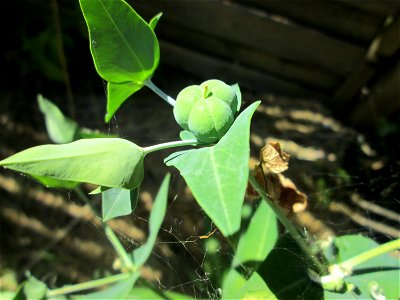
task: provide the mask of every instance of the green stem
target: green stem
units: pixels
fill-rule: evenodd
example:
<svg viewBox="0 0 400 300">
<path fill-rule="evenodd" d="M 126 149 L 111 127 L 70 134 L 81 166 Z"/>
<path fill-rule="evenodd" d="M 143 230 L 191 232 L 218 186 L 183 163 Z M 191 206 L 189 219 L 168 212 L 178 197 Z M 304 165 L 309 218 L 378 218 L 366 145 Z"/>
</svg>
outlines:
<svg viewBox="0 0 400 300">
<path fill-rule="evenodd" d="M 47 297 L 53 297 L 67 294 L 81 291 L 91 289 L 98 287 L 99 287 L 113 283 L 129 278 L 133 274 L 129 273 L 122 273 L 120 274 L 111 276 L 99 279 L 73 285 L 70 285 L 48 291 L 47 293 Z"/>
<path fill-rule="evenodd" d="M 308 246 L 301 235 L 292 223 L 286 216 L 280 207 L 274 203 L 263 189 L 259 184 L 251 173 L 249 175 L 249 180 L 251 184 L 258 193 L 267 203 L 273 211 L 283 225 L 302 250 L 309 258 L 313 263 L 319 274 L 326 274 L 327 270 L 325 266 L 321 263 Z"/>
<path fill-rule="evenodd" d="M 199 141 L 196 140 L 196 139 L 193 139 L 189 140 L 185 140 L 169 142 L 151 146 L 143 148 L 144 152 L 145 156 L 146 155 L 152 152 L 175 147 L 189 146 L 193 146 L 200 145 Z"/>
<path fill-rule="evenodd" d="M 387 252 L 393 251 L 397 249 L 400 249 L 400 239 L 399 239 L 388 242 L 377 247 L 364 252 L 358 255 L 344 261 L 339 264 L 339 265 L 352 270 L 354 267 L 358 265 L 375 257 L 383 254 Z"/>
<path fill-rule="evenodd" d="M 172 106 L 174 106 L 176 101 L 171 97 L 169 96 L 156 86 L 151 80 L 152 79 L 149 79 L 145 81 L 144 84 L 164 100 Z"/>
<path fill-rule="evenodd" d="M 115 250 L 120 258 L 121 258 L 123 265 L 131 271 L 135 271 L 135 267 L 130 257 L 127 253 L 114 232 L 108 224 L 104 222 L 102 222 L 104 229 L 106 235 Z M 90 200 L 82 190 L 79 187 L 75 189 L 75 190 L 80 198 L 91 207 L 92 210 L 98 215 L 98 214 L 90 201 Z"/>
</svg>

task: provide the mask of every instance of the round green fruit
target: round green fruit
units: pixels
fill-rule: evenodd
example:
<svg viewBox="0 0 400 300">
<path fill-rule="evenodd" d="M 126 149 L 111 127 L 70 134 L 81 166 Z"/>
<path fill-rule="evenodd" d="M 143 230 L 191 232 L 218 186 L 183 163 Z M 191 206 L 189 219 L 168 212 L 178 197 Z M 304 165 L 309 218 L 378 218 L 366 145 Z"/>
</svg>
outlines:
<svg viewBox="0 0 400 300">
<path fill-rule="evenodd" d="M 174 115 L 177 122 L 182 128 L 191 132 L 200 142 L 210 143 L 218 141 L 228 130 L 232 124 L 237 112 L 238 100 L 234 91 L 230 86 L 219 80 L 214 79 L 206 81 L 199 85 L 188 86 L 179 93 L 174 108 Z"/>
</svg>

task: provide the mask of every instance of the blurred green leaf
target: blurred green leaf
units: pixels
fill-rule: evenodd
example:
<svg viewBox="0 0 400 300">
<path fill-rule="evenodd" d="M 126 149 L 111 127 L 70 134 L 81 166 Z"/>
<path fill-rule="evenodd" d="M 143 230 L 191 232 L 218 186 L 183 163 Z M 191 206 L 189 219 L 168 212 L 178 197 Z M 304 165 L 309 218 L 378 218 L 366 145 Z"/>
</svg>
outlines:
<svg viewBox="0 0 400 300">
<path fill-rule="evenodd" d="M 107 134 L 99 131 L 86 128 L 79 128 L 78 133 L 77 131 L 77 136 L 76 140 L 78 139 L 82 139 L 101 138 L 116 138 L 119 136 L 112 134 Z"/>
<path fill-rule="evenodd" d="M 167 174 L 164 179 L 159 190 L 154 202 L 150 215 L 149 220 L 149 235 L 147 241 L 139 248 L 134 250 L 132 254 L 133 258 L 134 266 L 139 267 L 145 263 L 149 257 L 156 241 L 157 236 L 165 215 L 168 197 L 169 182 L 170 178 L 170 174 Z"/>
<path fill-rule="evenodd" d="M 53 103 L 39 94 L 37 98 L 40 110 L 44 114 L 47 132 L 51 140 L 55 143 L 61 144 L 68 143 L 73 141 L 78 129 L 78 125 L 72 120 L 65 116 L 57 106 Z"/>
<path fill-rule="evenodd" d="M 103 290 L 102 290 L 88 294 L 72 296 L 72 299 L 76 300 L 97 299 L 101 300 L 110 299 L 128 299 L 127 297 L 132 289 L 136 281 L 140 276 L 140 272 L 132 273 L 132 276 L 113 285 Z"/>
<path fill-rule="evenodd" d="M 110 187 L 116 187 L 130 189 L 137 187 L 142 182 L 144 170 L 143 166 L 144 152 L 142 148 L 126 140 L 114 138 L 109 138 L 105 139 L 85 139 L 62 145 L 43 145 L 27 149 L 12 156 L 0 161 L 0 166 L 25 173 L 34 176 L 41 176 L 70 181 L 90 183 Z"/>
<path fill-rule="evenodd" d="M 265 259 L 276 243 L 278 236 L 278 229 L 275 214 L 265 201 L 260 201 L 260 202 L 245 232 L 241 236 L 238 245 L 236 253 L 233 260 L 233 267 L 248 263 L 259 263 L 265 260 Z"/>
<path fill-rule="evenodd" d="M 194 299 L 192 300 L 196 299 L 192 297 L 191 296 L 174 292 L 168 291 L 167 292 L 157 291 L 153 289 L 146 287 L 134 287 L 130 292 L 127 298 L 127 299 L 134 300 L 145 300 L 149 299 L 156 300 L 160 299 L 181 300 L 189 300 Z"/>
<path fill-rule="evenodd" d="M 223 234 L 224 236 L 228 236 L 236 232 L 240 228 L 241 211 L 249 173 L 248 162 L 250 153 L 249 142 L 250 120 L 260 101 L 254 103 L 240 114 L 224 137 L 215 146 L 185 151 L 177 152 L 169 156 L 165 161 L 168 166 L 174 166 L 179 170 L 199 204 Z"/>
<path fill-rule="evenodd" d="M 42 282 L 37 279 L 33 276 L 29 276 L 23 287 L 23 292 L 26 298 L 24 299 L 34 300 L 38 300 L 45 299 L 45 297 L 47 290 L 47 286 Z"/>
</svg>

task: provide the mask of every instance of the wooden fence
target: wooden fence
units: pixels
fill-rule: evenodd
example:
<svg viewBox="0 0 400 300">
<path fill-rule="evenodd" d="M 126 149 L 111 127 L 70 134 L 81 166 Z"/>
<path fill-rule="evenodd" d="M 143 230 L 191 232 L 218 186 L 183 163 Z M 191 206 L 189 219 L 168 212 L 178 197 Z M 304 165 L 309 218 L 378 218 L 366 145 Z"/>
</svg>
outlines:
<svg viewBox="0 0 400 300">
<path fill-rule="evenodd" d="M 269 93 L 278 93 L 291 96 L 312 98 L 323 102 L 335 110 L 344 109 L 348 112 L 356 107 L 361 95 L 372 94 L 378 107 L 381 100 L 376 90 L 375 81 L 381 86 L 388 85 L 390 101 L 386 100 L 385 109 L 378 109 L 386 114 L 400 108 L 400 100 L 396 80 L 399 76 L 399 65 L 394 63 L 399 56 L 400 40 L 399 31 L 400 23 L 399 19 L 400 1 L 389 0 L 231 0 L 137 0 L 130 3 L 147 20 L 160 11 L 164 13 L 156 30 L 160 40 L 162 62 L 180 68 L 200 78 L 216 77 L 231 82 L 240 82 L 241 86 L 256 92 Z M 388 78 L 382 83 L 381 77 Z M 359 121 L 366 116 L 358 116 Z"/>
</svg>

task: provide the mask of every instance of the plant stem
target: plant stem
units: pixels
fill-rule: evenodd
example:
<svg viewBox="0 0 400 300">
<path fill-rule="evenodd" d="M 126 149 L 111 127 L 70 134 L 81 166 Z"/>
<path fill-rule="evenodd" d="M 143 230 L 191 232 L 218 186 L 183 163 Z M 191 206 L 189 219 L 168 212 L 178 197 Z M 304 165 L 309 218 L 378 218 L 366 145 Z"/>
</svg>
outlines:
<svg viewBox="0 0 400 300">
<path fill-rule="evenodd" d="M 358 255 L 348 259 L 340 263 L 339 265 L 352 270 L 354 267 L 358 265 L 375 257 L 383 254 L 387 252 L 397 250 L 395 249 L 400 249 L 400 239 L 398 239 L 386 243 L 374 248 L 364 252 Z"/>
<path fill-rule="evenodd" d="M 249 176 L 249 180 L 251 184 L 258 193 L 267 203 L 273 211 L 283 225 L 302 250 L 309 258 L 313 263 L 319 274 L 327 274 L 327 269 L 318 259 L 312 252 L 306 243 L 301 235 L 295 227 L 291 222 L 286 216 L 280 207 L 274 203 L 263 189 L 258 183 L 252 174 L 250 172 Z"/>
<path fill-rule="evenodd" d="M 145 85 L 149 88 L 164 100 L 172 106 L 174 106 L 176 101 L 171 97 L 169 96 L 155 85 L 151 80 L 152 79 L 147 79 L 149 80 L 144 81 L 144 85 Z"/>
<path fill-rule="evenodd" d="M 200 144 L 196 139 L 193 139 L 189 140 L 185 140 L 169 142 L 151 146 L 143 148 L 145 156 L 146 155 L 152 152 L 161 150 L 175 147 L 190 146 L 195 146 Z"/>
<path fill-rule="evenodd" d="M 122 273 L 120 274 L 111 276 L 95 280 L 85 282 L 73 285 L 70 285 L 48 291 L 47 293 L 47 297 L 53 297 L 67 294 L 94 288 L 117 282 L 128 278 L 133 275 L 131 274 L 133 273 Z"/>
<path fill-rule="evenodd" d="M 111 228 L 106 222 L 102 222 L 104 229 L 106 235 L 115 250 L 120 258 L 121 258 L 123 265 L 131 271 L 135 271 L 135 267 L 130 257 L 127 253 L 114 232 Z M 95 213 L 98 217 L 98 214 L 90 201 L 90 200 L 82 190 L 79 187 L 75 189 L 75 190 L 80 198 L 91 207 L 91 208 Z"/>
</svg>

